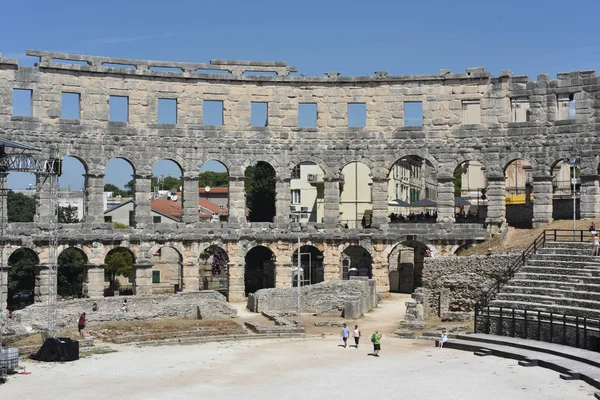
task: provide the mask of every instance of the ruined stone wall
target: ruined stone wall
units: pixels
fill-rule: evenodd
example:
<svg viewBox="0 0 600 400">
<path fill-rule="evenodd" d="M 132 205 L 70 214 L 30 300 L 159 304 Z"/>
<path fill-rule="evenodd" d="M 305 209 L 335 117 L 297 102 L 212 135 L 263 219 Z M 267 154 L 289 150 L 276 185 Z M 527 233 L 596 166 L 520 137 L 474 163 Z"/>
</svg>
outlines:
<svg viewBox="0 0 600 400">
<path fill-rule="evenodd" d="M 77 327 L 78 313 L 86 311 L 86 320 L 88 324 L 117 321 L 126 321 L 176 318 L 199 319 L 209 319 L 230 318 L 238 316 L 235 308 L 226 302 L 226 298 L 218 292 L 208 291 L 195 293 L 182 293 L 175 295 L 132 296 L 121 296 L 96 299 L 78 299 L 57 303 L 57 327 L 60 329 L 64 327 Z M 15 311 L 9 327 L 12 331 L 19 332 L 34 330 L 39 331 L 47 329 L 47 306 L 43 304 L 34 304 L 19 311 Z M 128 312 L 122 312 L 122 301 L 127 298 Z M 98 311 L 92 311 L 92 306 L 94 302 L 98 304 Z"/>
<path fill-rule="evenodd" d="M 434 258 L 425 258 L 423 272 L 423 283 L 428 297 L 429 307 L 429 315 L 439 315 L 439 295 L 441 289 L 449 289 L 450 293 L 449 311 L 472 311 L 476 300 L 489 286 L 495 282 L 495 277 L 500 273 L 506 270 L 511 263 L 515 261 L 519 254 L 498 254 L 489 256 L 454 256 Z"/>
</svg>

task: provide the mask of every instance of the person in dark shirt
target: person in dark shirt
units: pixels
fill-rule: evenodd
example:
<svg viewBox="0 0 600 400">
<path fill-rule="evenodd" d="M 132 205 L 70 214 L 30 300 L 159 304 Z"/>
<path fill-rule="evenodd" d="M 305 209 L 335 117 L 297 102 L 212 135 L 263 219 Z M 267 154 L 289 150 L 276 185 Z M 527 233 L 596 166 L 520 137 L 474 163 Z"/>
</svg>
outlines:
<svg viewBox="0 0 600 400">
<path fill-rule="evenodd" d="M 79 335 L 82 337 L 84 337 L 85 322 L 86 314 L 84 311 L 83 313 L 79 313 L 78 326 Z"/>
</svg>

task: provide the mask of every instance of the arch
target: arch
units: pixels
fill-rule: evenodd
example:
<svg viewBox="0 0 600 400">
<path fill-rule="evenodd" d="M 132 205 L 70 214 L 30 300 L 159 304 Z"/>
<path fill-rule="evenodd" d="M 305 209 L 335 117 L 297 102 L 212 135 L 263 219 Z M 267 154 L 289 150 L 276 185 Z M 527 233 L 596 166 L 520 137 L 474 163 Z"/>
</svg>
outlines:
<svg viewBox="0 0 600 400">
<path fill-rule="evenodd" d="M 246 296 L 259 290 L 265 288 L 275 288 L 275 257 L 273 252 L 268 248 L 264 246 L 256 246 L 249 250 L 245 257 L 245 272 L 244 276 L 245 284 L 245 290 Z"/>
<path fill-rule="evenodd" d="M 8 259 L 7 302 L 7 306 L 9 310 L 21 309 L 33 303 L 35 299 L 39 301 L 40 290 L 37 283 L 40 272 L 39 268 L 40 260 L 36 252 L 29 248 L 25 247 L 20 247 L 13 250 Z"/>
<path fill-rule="evenodd" d="M 538 164 L 536 159 L 531 157 L 525 157 L 522 153 L 514 152 L 507 155 L 500 160 L 499 164 L 502 168 L 503 173 L 506 174 L 506 170 L 508 166 L 512 163 L 517 160 L 522 160 L 526 162 L 530 165 L 532 169 L 537 169 Z"/>
<path fill-rule="evenodd" d="M 104 259 L 105 267 L 105 279 L 108 278 L 108 287 L 105 291 L 105 296 L 114 295 L 114 291 L 118 290 L 120 294 L 126 295 L 129 294 L 133 294 L 133 289 L 135 282 L 135 270 L 134 265 L 136 261 L 135 255 L 130 248 L 120 246 L 116 246 L 109 251 L 108 251 Z"/>
<path fill-rule="evenodd" d="M 77 223 L 84 220 L 86 207 L 85 200 L 85 193 L 87 182 L 86 175 L 88 170 L 86 165 L 78 156 L 66 156 L 62 158 L 62 175 L 58 178 L 59 188 L 58 198 L 59 204 L 59 222 L 64 223 Z M 79 171 L 81 174 L 77 176 Z"/>
<path fill-rule="evenodd" d="M 568 159 L 561 158 L 552 162 L 549 173 L 552 178 L 552 217 L 554 220 L 567 219 L 573 219 L 573 192 L 580 192 L 580 180 L 576 181 L 573 185 L 572 178 L 578 179 L 581 175 L 581 170 L 578 166 L 573 169 Z M 575 218 L 580 219 L 580 196 L 575 196 Z"/>
<path fill-rule="evenodd" d="M 203 250 L 199 257 L 199 269 L 200 288 L 203 290 L 215 290 L 227 293 L 228 289 L 228 270 L 229 256 L 225 250 L 219 245 L 211 244 Z"/>
<path fill-rule="evenodd" d="M 533 201 L 532 190 L 533 192 L 532 182 L 533 168 L 527 160 L 517 158 L 509 162 L 504 168 L 505 188 L 506 197 L 505 201 L 506 207 L 506 219 L 509 226 L 524 228 L 531 228 L 533 224 Z"/>
<path fill-rule="evenodd" d="M 487 170 L 485 165 L 478 160 L 466 159 L 457 165 L 453 171 L 453 175 L 455 206 L 455 221 L 459 223 L 483 223 L 487 216 L 487 194 L 483 191 L 487 189 Z"/>
<path fill-rule="evenodd" d="M 290 191 L 291 202 L 290 213 L 293 222 L 308 223 L 319 223 L 324 221 L 325 202 L 324 199 L 325 195 L 324 178 L 324 173 L 318 164 L 312 161 L 303 161 L 293 166 L 291 170 Z"/>
<path fill-rule="evenodd" d="M 373 205 L 372 204 L 372 187 L 373 181 L 371 175 L 371 170 L 365 163 L 354 161 L 345 165 L 341 172 L 343 179 L 340 192 L 339 201 L 340 221 L 342 225 L 348 228 L 367 228 L 371 226 Z"/>
<path fill-rule="evenodd" d="M 350 245 L 341 252 L 341 279 L 347 280 L 352 276 L 366 276 L 372 279 L 372 265 L 373 259 L 370 252 L 362 246 L 358 245 Z"/>
<path fill-rule="evenodd" d="M 67 247 L 60 252 L 57 258 L 57 295 L 63 298 L 78 298 L 84 296 L 84 284 L 87 280 L 85 264 L 88 262 L 88 258 L 84 251 L 76 247 Z"/>
<path fill-rule="evenodd" d="M 291 262 L 292 260 L 293 287 L 297 287 L 298 283 L 298 277 L 300 277 L 300 281 L 302 286 L 319 283 L 324 281 L 324 270 L 323 261 L 324 257 L 322 252 L 317 247 L 310 245 L 302 245 L 300 248 L 300 272 L 298 275 L 298 248 L 293 253 Z"/>
<path fill-rule="evenodd" d="M 228 167 L 220 161 L 215 159 L 211 159 L 203 163 L 200 168 L 198 177 L 199 181 L 199 216 L 201 220 L 208 221 L 215 223 L 220 221 L 226 223 L 229 219 L 229 202 L 230 198 L 229 189 L 230 173 Z M 209 190 L 205 190 L 208 186 Z"/>
<path fill-rule="evenodd" d="M 63 160 L 68 157 L 73 158 L 80 162 L 83 166 L 86 173 L 88 173 L 90 169 L 89 170 L 88 162 L 85 161 L 84 158 L 78 155 L 73 153 L 67 152 L 66 154 L 62 156 Z"/>
<path fill-rule="evenodd" d="M 160 245 L 152 254 L 152 292 L 156 294 L 169 293 L 176 293 L 182 291 L 184 287 L 183 274 L 183 257 L 181 252 L 175 246 L 167 245 Z"/>
<path fill-rule="evenodd" d="M 264 161 L 260 161 L 255 164 L 248 166 L 245 171 L 245 182 L 244 187 L 246 196 L 247 220 L 250 222 L 273 222 L 276 215 L 276 182 L 277 176 L 275 168 L 270 164 Z"/>
<path fill-rule="evenodd" d="M 107 158 L 107 161 L 103 164 L 103 168 L 106 172 L 106 168 L 109 163 L 113 160 L 117 159 L 118 160 L 122 160 L 124 161 L 132 167 L 130 168 L 132 168 L 134 175 L 137 171 L 136 167 L 133 161 L 127 157 L 119 155 L 109 155 L 110 158 Z"/>
<path fill-rule="evenodd" d="M 329 166 L 320 158 L 312 155 L 309 157 L 303 157 L 302 159 L 296 160 L 291 160 L 288 164 L 288 169 L 292 169 L 297 165 L 304 162 L 309 163 L 313 163 L 317 165 L 321 170 L 326 177 L 328 174 Z"/>
<path fill-rule="evenodd" d="M 261 155 L 260 158 L 254 159 L 246 159 L 240 164 L 242 168 L 242 170 L 244 170 L 248 168 L 248 166 L 261 162 L 269 164 L 276 172 L 278 170 L 282 167 L 276 157 L 265 155 Z"/>
<path fill-rule="evenodd" d="M 388 257 L 390 286 L 390 291 L 404 293 L 413 293 L 416 288 L 423 285 L 422 279 L 424 260 L 430 253 L 428 247 L 423 243 L 416 240 L 405 240 L 394 245 Z"/>
<path fill-rule="evenodd" d="M 152 169 L 158 162 L 163 161 L 168 161 L 174 163 L 179 169 L 182 175 L 184 175 L 185 171 L 184 165 L 186 164 L 186 160 L 173 152 L 167 156 L 163 156 L 159 154 L 153 155 L 147 162 L 146 166 Z"/>
<path fill-rule="evenodd" d="M 394 165 L 394 164 L 400 160 L 405 159 L 411 157 L 417 157 L 424 160 L 432 165 L 435 171 L 440 171 L 440 166 L 438 161 L 435 157 L 428 153 L 427 149 L 419 150 L 421 149 L 416 149 L 409 152 L 401 156 L 394 154 L 387 156 L 385 159 L 383 167 L 389 172 Z"/>
</svg>

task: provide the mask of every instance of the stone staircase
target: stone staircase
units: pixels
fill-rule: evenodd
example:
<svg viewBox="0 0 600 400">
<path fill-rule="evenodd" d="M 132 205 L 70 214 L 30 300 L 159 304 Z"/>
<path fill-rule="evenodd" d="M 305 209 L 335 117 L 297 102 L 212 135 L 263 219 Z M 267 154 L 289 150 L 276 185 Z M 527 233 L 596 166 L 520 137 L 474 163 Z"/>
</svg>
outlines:
<svg viewBox="0 0 600 400">
<path fill-rule="evenodd" d="M 477 332 L 534 339 L 600 351 L 600 256 L 592 256 L 592 245 L 582 233 L 579 241 L 549 241 L 548 237 L 552 238 L 557 236 L 545 234 L 522 255 L 523 265 L 512 266 L 508 276 L 512 276 L 499 289 L 488 294 L 487 301 L 477 307 L 475 320 Z"/>
</svg>

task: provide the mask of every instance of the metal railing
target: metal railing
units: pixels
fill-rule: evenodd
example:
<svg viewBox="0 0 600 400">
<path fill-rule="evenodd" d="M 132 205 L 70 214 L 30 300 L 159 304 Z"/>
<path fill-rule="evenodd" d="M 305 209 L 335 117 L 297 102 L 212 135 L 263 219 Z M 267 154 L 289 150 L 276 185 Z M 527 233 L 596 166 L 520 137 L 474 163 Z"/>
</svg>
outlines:
<svg viewBox="0 0 600 400">
<path fill-rule="evenodd" d="M 548 312 L 499 307 L 485 307 L 475 311 L 474 326 L 474 332 L 530 339 L 575 347 L 600 352 L 600 319 Z"/>
</svg>

